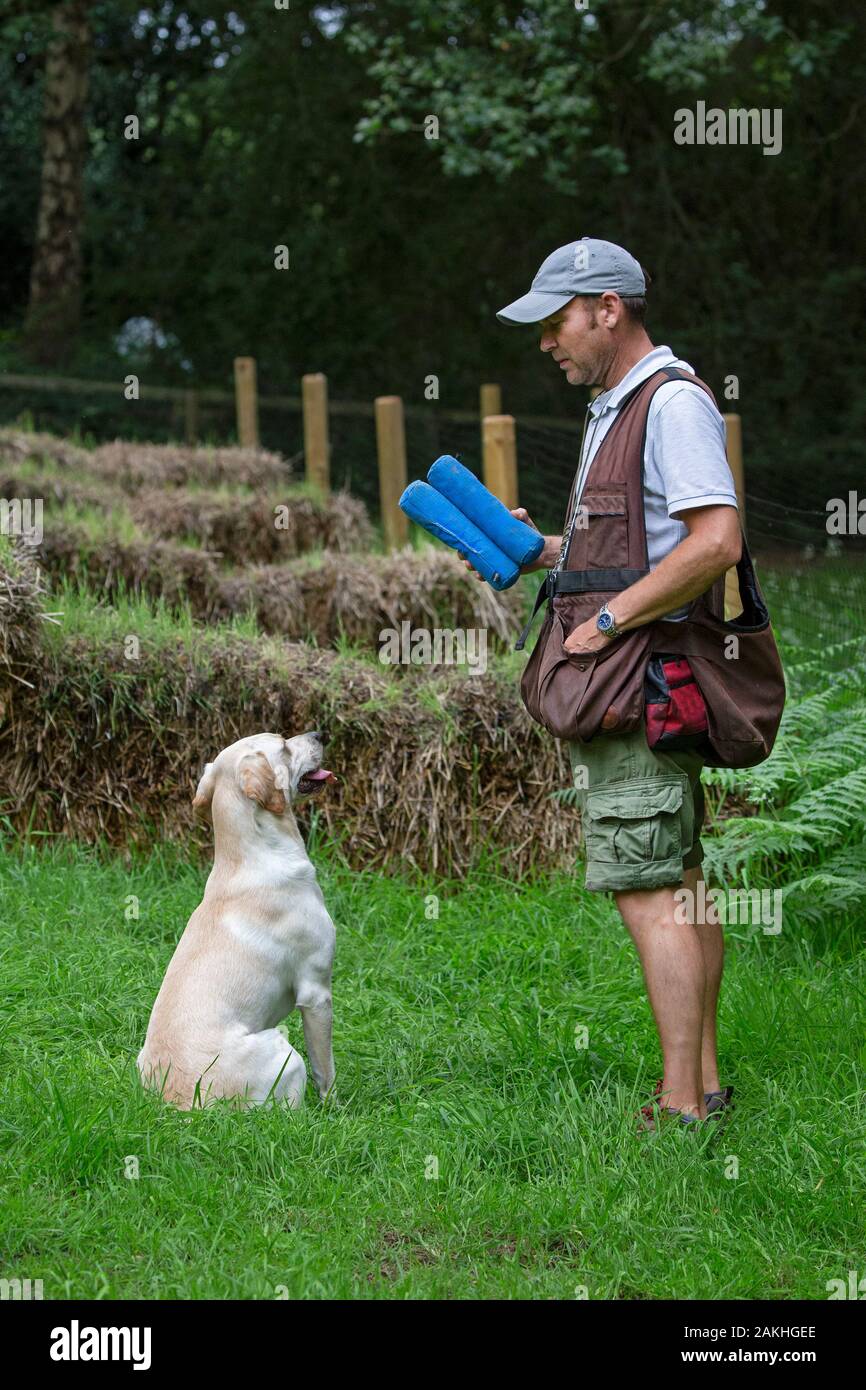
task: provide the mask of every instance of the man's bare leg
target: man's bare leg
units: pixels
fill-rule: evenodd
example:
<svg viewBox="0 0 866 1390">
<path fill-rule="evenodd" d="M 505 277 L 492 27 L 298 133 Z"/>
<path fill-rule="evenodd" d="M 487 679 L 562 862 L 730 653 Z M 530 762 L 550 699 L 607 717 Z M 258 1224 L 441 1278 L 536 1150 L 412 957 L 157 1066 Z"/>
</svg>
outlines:
<svg viewBox="0 0 866 1390">
<path fill-rule="evenodd" d="M 724 943 L 723 928 L 718 921 L 699 921 L 694 924 L 703 952 L 706 972 L 702 1040 L 702 1071 L 704 1092 L 720 1091 L 717 1055 L 717 1008 L 724 962 Z M 697 915 L 715 917 L 711 900 L 707 902 L 702 871 L 700 866 L 684 871 L 684 886 L 691 891 L 690 904 L 699 905 L 706 902 L 706 909 Z M 690 911 L 690 921 L 694 917 Z"/>
<path fill-rule="evenodd" d="M 706 1118 L 702 1066 L 705 1001 L 709 984 L 704 948 L 695 923 L 677 920 L 685 915 L 675 898 L 674 886 L 656 889 L 619 891 L 614 894 L 620 914 L 637 947 L 661 1044 L 664 1066 L 661 1105 Z"/>
</svg>

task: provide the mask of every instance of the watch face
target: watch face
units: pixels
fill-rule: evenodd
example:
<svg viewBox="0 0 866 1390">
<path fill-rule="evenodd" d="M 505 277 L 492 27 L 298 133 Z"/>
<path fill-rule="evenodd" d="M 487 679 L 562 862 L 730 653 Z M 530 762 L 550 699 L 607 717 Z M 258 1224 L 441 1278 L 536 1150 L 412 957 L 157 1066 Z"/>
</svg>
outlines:
<svg viewBox="0 0 866 1390">
<path fill-rule="evenodd" d="M 609 613 L 605 612 L 600 614 L 597 619 L 597 627 L 603 632 L 608 631 L 613 625 L 613 616 Z"/>
</svg>

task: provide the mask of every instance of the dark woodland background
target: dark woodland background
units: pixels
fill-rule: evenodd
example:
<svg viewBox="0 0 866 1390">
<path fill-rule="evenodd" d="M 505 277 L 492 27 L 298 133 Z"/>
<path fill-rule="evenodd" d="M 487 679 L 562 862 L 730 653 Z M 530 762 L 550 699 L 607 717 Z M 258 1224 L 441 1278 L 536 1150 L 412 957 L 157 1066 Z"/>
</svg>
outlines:
<svg viewBox="0 0 866 1390">
<path fill-rule="evenodd" d="M 140 6 L 117 0 L 0 0 L 0 369 L 115 379 L 134 369 L 152 384 L 230 387 L 233 356 L 255 355 L 262 394 L 296 392 L 302 372 L 325 371 L 332 399 L 368 400 L 387 391 L 423 407 L 425 377 L 440 377 L 439 409 L 474 409 L 481 380 L 501 381 L 506 410 L 579 415 L 583 401 L 539 355 L 533 334 L 500 327 L 494 311 L 525 290 L 544 255 L 573 236 L 594 235 L 624 243 L 652 273 L 648 331 L 690 361 L 721 398 L 727 375 L 739 377 L 740 399 L 720 406 L 743 414 L 750 485 L 793 504 L 818 505 L 861 481 L 866 392 L 863 375 L 866 71 L 863 8 L 856 0 L 597 0 L 580 12 L 567 0 L 525 4 L 416 0 L 276 8 L 273 0 L 199 1 Z M 677 146 L 673 112 L 700 100 L 711 106 L 781 108 L 784 148 L 774 157 L 753 146 Z M 159 325 L 153 341 L 118 352 L 117 335 L 129 319 Z M 274 247 L 289 247 L 290 269 L 274 270 Z M 128 116 L 140 119 L 140 139 L 123 138 Z M 429 114 L 440 120 L 439 140 L 424 138 Z"/>
</svg>

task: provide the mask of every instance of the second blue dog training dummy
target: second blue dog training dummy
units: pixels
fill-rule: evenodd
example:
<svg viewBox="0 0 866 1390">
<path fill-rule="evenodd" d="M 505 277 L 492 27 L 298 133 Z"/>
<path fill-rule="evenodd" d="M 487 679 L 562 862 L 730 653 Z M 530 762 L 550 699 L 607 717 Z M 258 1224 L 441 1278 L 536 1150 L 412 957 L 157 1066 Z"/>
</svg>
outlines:
<svg viewBox="0 0 866 1390">
<path fill-rule="evenodd" d="M 450 501 L 519 567 L 534 562 L 544 546 L 544 536 L 513 516 L 507 507 L 484 486 L 475 475 L 452 456 L 445 455 L 438 458 L 428 471 L 427 479 L 430 485 Z"/>
<path fill-rule="evenodd" d="M 417 481 L 409 485 L 400 498 L 399 505 L 409 517 L 429 532 L 465 556 L 492 587 L 499 590 L 510 587 L 518 579 L 519 566 L 500 550 L 492 541 L 446 498 L 425 482 Z"/>
<path fill-rule="evenodd" d="M 451 456 L 445 455 L 436 460 L 428 472 L 428 484 L 417 482 L 410 484 L 398 502 L 405 513 L 431 533 L 468 558 L 476 570 L 496 589 L 506 589 L 517 581 L 521 567 L 534 561 L 543 549 L 544 537 L 531 527 L 513 517 L 507 508 L 467 469 Z"/>
</svg>

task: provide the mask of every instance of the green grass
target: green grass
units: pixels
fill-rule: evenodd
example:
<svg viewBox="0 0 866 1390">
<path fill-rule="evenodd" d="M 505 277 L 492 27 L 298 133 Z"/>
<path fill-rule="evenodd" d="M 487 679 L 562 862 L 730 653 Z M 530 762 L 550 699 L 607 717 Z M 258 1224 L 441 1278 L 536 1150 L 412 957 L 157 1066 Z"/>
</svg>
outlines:
<svg viewBox="0 0 866 1390">
<path fill-rule="evenodd" d="M 21 572 L 21 563 L 16 554 L 14 539 L 7 533 L 0 529 L 0 564 L 11 573 L 17 575 Z"/>
<path fill-rule="evenodd" d="M 208 1110 L 185 1118 L 140 1089 L 134 1061 L 172 947 L 201 894 L 208 865 L 189 863 L 180 846 L 142 859 L 51 842 L 25 846 L 9 837 L 0 856 L 4 956 L 1 1274 L 43 1280 L 45 1297 L 244 1298 L 358 1298 L 574 1298 L 583 1287 L 593 1299 L 826 1298 L 825 1282 L 862 1267 L 864 954 L 854 923 L 836 916 L 806 927 L 789 912 L 781 937 L 730 927 L 721 1019 L 723 1081 L 735 1084 L 740 1105 L 725 1131 L 636 1137 L 631 1116 L 660 1074 L 657 1044 L 636 958 L 610 899 L 583 891 L 580 874 L 541 879 L 522 889 L 488 871 L 467 883 L 392 881 L 342 870 L 316 842 L 312 850 L 338 935 L 334 1007 L 339 1106 L 323 1108 L 311 1095 L 301 1112 Z M 574 1045 L 581 1024 L 590 1030 L 587 1048 Z M 302 1047 L 299 1017 L 292 1016 L 290 1035 Z"/>
<path fill-rule="evenodd" d="M 80 548 L 85 553 L 91 546 L 97 548 L 107 541 L 113 541 L 125 545 L 147 542 L 148 536 L 138 527 L 129 513 L 121 506 L 103 508 L 87 505 L 81 505 L 69 502 L 53 510 L 51 517 L 52 528 L 59 530 L 66 525 L 82 532 L 84 543 Z"/>
<path fill-rule="evenodd" d="M 87 583 L 64 577 L 53 584 L 45 606 L 59 619 L 57 623 L 46 626 L 45 640 L 60 648 L 73 635 L 92 642 L 123 641 L 127 635 L 134 634 L 142 641 L 160 645 L 182 640 L 202 658 L 230 634 L 263 642 L 254 614 L 248 610 L 224 620 L 215 620 L 205 625 L 195 617 L 189 604 L 179 607 L 169 606 L 163 599 L 132 593 L 121 580 L 110 604 L 100 600 Z"/>
<path fill-rule="evenodd" d="M 55 459 L 34 454 L 27 458 L 16 461 L 14 468 L 15 475 L 23 481 L 34 479 L 42 480 L 44 478 L 69 478 L 68 470 L 62 468 Z"/>
</svg>

